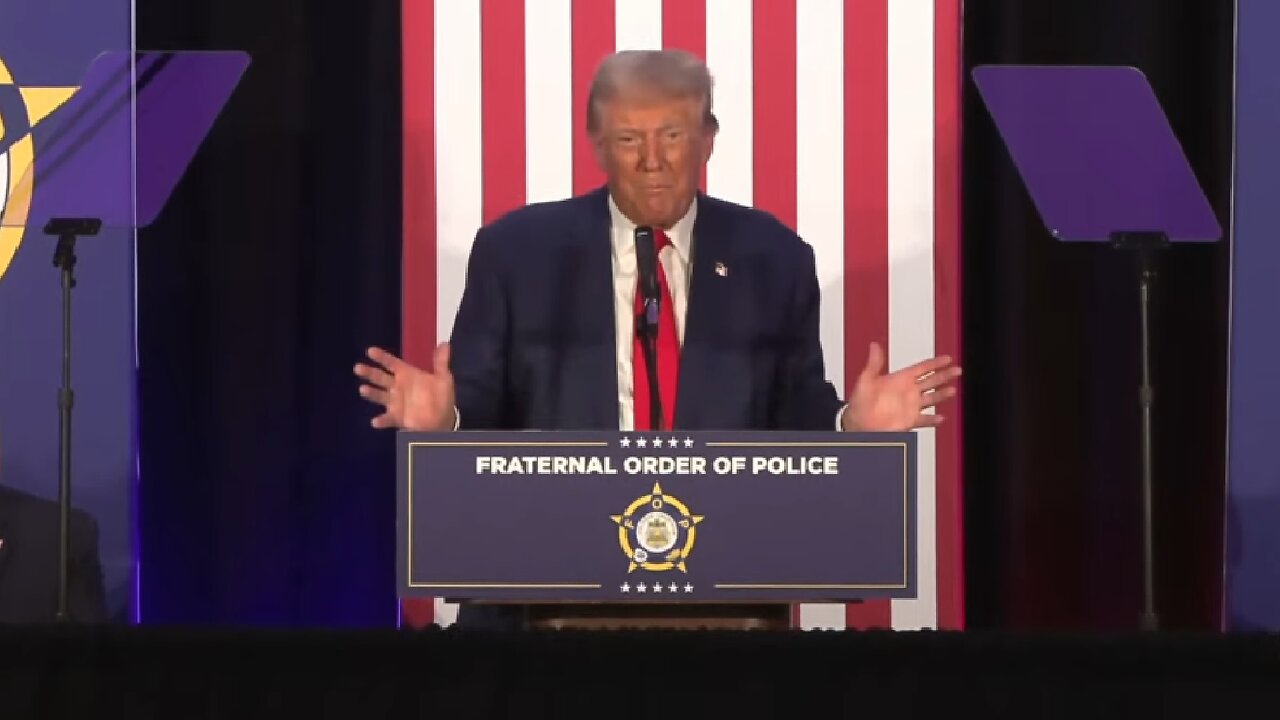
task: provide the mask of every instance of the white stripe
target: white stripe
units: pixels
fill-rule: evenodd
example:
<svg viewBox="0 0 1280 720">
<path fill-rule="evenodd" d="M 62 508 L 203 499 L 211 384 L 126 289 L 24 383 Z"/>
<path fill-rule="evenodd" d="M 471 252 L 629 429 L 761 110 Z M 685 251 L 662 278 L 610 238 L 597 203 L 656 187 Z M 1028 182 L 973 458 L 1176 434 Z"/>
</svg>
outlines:
<svg viewBox="0 0 1280 720">
<path fill-rule="evenodd" d="M 7 204 L 9 191 L 9 172 L 10 160 L 9 151 L 0 153 L 0 221 L 4 220 L 4 210 Z"/>
<path fill-rule="evenodd" d="M 615 17 L 615 46 L 618 51 L 634 49 L 662 49 L 662 0 L 616 0 Z M 609 0 L 591 0 L 595 2 L 606 2 Z"/>
<path fill-rule="evenodd" d="M 433 598 L 433 622 L 442 627 L 450 626 L 456 623 L 459 607 L 457 603 L 448 602 L 441 598 Z"/>
<path fill-rule="evenodd" d="M 474 235 L 482 220 L 481 31 L 480 0 L 450 0 L 435 3 L 435 89 L 437 228 L 437 338 L 444 339 L 449 337 L 464 285 L 466 265 Z M 456 605 L 436 599 L 435 617 L 437 624 L 450 624 L 456 620 Z"/>
<path fill-rule="evenodd" d="M 753 204 L 753 59 L 751 3 L 744 0 L 706 0 L 706 60 L 714 81 L 714 110 L 721 125 L 707 171 L 709 193 L 723 199 L 749 206 Z"/>
<path fill-rule="evenodd" d="M 4 232 L 3 228 L 14 225 L 17 220 L 6 213 L 9 196 L 9 186 L 11 157 L 9 151 L 0 154 L 0 280 L 5 275 L 19 246 L 22 235 L 22 230 L 15 230 Z"/>
<path fill-rule="evenodd" d="M 437 229 L 437 338 L 449 338 L 464 284 L 466 263 L 474 236 L 482 221 L 482 162 L 480 0 L 451 0 L 435 3 L 435 70 Z"/>
<path fill-rule="evenodd" d="M 796 4 L 797 59 L 796 73 L 797 231 L 814 249 L 821 300 L 821 338 L 827 375 L 840 393 L 844 393 L 844 223 L 843 74 L 843 0 L 808 0 Z M 846 619 L 844 603 L 813 604 L 800 605 L 800 626 L 805 629 L 845 629 Z"/>
<path fill-rule="evenodd" d="M 889 355 L 893 370 L 934 356 L 934 266 L 933 262 L 934 208 L 933 0 L 895 0 L 888 5 L 888 159 Z M 892 624 L 895 629 L 935 628 L 937 624 L 936 577 L 936 483 L 935 430 L 918 431 L 917 568 L 918 598 L 892 601 Z"/>
<path fill-rule="evenodd" d="M 535 6 L 526 4 L 525 15 L 526 146 L 526 200 L 531 203 L 568 198 L 572 193 L 572 146 L 573 130 L 585 120 L 573 115 L 572 90 L 572 0 L 538 0 Z"/>
</svg>

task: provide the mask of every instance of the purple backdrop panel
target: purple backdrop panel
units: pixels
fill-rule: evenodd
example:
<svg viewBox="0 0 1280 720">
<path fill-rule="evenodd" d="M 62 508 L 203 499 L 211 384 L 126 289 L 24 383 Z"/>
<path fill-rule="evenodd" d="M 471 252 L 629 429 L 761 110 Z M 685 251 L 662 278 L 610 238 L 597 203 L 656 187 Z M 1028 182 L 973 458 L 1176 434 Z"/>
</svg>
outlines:
<svg viewBox="0 0 1280 720">
<path fill-rule="evenodd" d="M 829 601 L 915 596 L 915 436 L 911 434 L 678 433 L 674 434 L 564 433 L 406 433 L 401 435 L 398 561 L 401 595 L 519 600 L 668 601 Z"/>
<path fill-rule="evenodd" d="M 8 221 L 40 230 L 51 218 L 83 217 L 98 218 L 105 227 L 126 228 L 145 227 L 158 215 L 250 61 L 244 52 L 111 52 L 98 55 L 84 74 L 83 83 L 73 96 L 31 131 L 42 152 L 34 172 L 27 171 L 13 194 L 31 197 L 29 214 Z"/>
<path fill-rule="evenodd" d="M 1057 239 L 1075 241 L 1107 241 L 1112 231 L 1164 231 L 1172 241 L 1216 241 L 1222 236 L 1220 227 L 1145 76 L 1135 68 L 1110 66 L 981 66 L 972 71 L 976 85 L 1049 232 Z"/>
<path fill-rule="evenodd" d="M 1280 4 L 1270 0 L 1242 0 L 1237 4 L 1238 26 L 1236 97 L 1237 145 L 1232 255 L 1228 465 L 1224 618 L 1227 629 L 1245 631 L 1280 631 L 1280 453 L 1276 452 L 1278 428 L 1276 409 L 1280 404 L 1280 378 L 1275 369 L 1280 353 L 1275 287 L 1280 276 L 1280 203 L 1276 202 L 1280 179 L 1280 56 Z"/>
<path fill-rule="evenodd" d="M 133 600 L 136 577 L 132 517 L 136 461 L 134 450 L 134 377 L 133 236 L 129 231 L 106 229 L 96 238 L 79 244 L 73 316 L 74 353 L 72 384 L 75 392 L 73 424 L 72 505 L 89 512 L 99 524 L 99 543 L 111 616 L 121 621 L 137 617 Z M 60 368 L 60 288 L 58 270 L 52 265 L 54 243 L 37 228 L 8 227 L 0 230 L 0 482 L 54 501 L 58 491 L 58 418 L 56 401 Z M 5 0 L 0 5 L 0 62 L 13 85 L 0 90 L 0 118 L 5 128 L 0 144 L 27 139 L 17 152 L 0 150 L 0 214 L 12 220 L 21 207 L 14 189 L 26 169 L 19 166 L 21 157 L 34 157 L 37 177 L 35 199 L 40 198 L 45 146 L 29 132 L 34 112 L 17 89 L 31 87 L 78 88 L 94 58 L 107 49 L 129 49 L 131 34 L 131 0 Z M 6 547 L 16 556 L 24 552 L 10 539 Z"/>
</svg>

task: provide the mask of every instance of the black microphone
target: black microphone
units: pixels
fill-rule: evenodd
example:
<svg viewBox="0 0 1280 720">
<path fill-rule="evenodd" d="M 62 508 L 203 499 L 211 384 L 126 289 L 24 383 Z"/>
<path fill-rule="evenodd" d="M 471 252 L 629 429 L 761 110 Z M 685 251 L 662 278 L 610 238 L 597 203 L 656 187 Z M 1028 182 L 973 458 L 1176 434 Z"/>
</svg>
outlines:
<svg viewBox="0 0 1280 720">
<path fill-rule="evenodd" d="M 662 430 L 663 415 L 660 396 L 656 354 L 656 341 L 660 311 L 660 296 L 656 265 L 657 260 L 653 230 L 648 227 L 637 227 L 634 234 L 638 274 L 638 291 L 642 300 L 642 308 L 636 319 L 636 332 L 641 340 L 647 369 L 650 403 L 650 425 L 652 429 Z"/>
<path fill-rule="evenodd" d="M 638 227 L 635 231 L 635 249 L 637 261 L 639 291 L 644 302 L 645 313 L 644 322 L 647 330 L 656 330 L 657 326 L 660 298 L 656 267 L 656 256 L 654 236 L 652 229 L 648 227 Z"/>
</svg>

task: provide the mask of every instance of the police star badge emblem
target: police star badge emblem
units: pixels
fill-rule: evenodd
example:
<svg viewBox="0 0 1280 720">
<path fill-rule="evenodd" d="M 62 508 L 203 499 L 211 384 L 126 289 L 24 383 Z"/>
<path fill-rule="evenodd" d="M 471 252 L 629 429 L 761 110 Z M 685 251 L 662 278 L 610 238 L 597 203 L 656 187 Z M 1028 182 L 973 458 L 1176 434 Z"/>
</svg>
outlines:
<svg viewBox="0 0 1280 720">
<path fill-rule="evenodd" d="M 698 524 L 702 522 L 704 516 L 692 514 L 687 506 L 676 497 L 665 493 L 655 481 L 652 491 L 635 499 L 621 515 L 609 516 L 618 528 L 618 541 L 623 552 L 629 560 L 628 574 L 639 568 L 655 572 L 662 572 L 674 569 L 687 574 L 686 562 L 695 544 Z"/>
</svg>

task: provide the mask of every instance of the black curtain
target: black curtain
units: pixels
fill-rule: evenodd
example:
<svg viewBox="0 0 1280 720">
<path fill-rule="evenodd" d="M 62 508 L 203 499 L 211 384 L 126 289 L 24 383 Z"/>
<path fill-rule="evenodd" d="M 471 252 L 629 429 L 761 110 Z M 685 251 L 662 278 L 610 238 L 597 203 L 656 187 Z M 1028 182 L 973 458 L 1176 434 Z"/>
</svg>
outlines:
<svg viewBox="0 0 1280 720">
<path fill-rule="evenodd" d="M 139 237 L 139 275 L 141 609 L 143 621 L 191 623 L 389 625 L 396 621 L 394 553 L 394 438 L 368 428 L 371 407 L 358 397 L 351 367 L 369 344 L 398 348 L 400 316 L 400 0 L 334 3 L 305 0 L 141 0 L 136 4 L 139 49 L 242 49 L 254 61 L 160 219 Z"/>
<path fill-rule="evenodd" d="M 971 627 L 1131 629 L 1137 626 L 1142 604 L 1138 298 L 1133 266 L 1114 250 L 1058 244 L 1044 230 L 972 82 L 967 79 L 964 94 L 963 256 L 966 429 L 965 455 L 968 610 Z M 1228 244 L 1176 248 L 1166 257 L 1155 290 L 1153 320 L 1155 584 L 1157 610 L 1165 627 L 1217 627 L 1221 586 L 1221 537 L 1225 458 Z M 988 63 L 1134 65 L 1146 73 L 1224 229 L 1228 229 L 1231 163 L 1233 4 L 1225 0 L 973 0 L 964 4 L 965 68 Z"/>
</svg>

